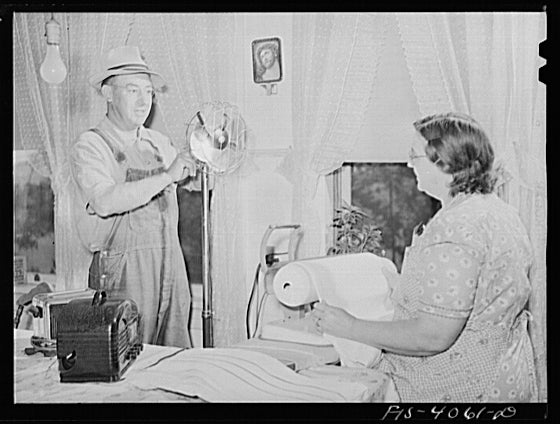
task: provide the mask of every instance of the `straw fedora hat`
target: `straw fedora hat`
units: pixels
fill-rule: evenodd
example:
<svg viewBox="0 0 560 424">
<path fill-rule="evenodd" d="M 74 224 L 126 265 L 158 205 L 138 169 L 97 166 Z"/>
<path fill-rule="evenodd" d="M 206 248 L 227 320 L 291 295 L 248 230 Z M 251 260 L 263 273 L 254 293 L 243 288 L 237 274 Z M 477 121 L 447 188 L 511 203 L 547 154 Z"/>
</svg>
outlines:
<svg viewBox="0 0 560 424">
<path fill-rule="evenodd" d="M 149 74 L 152 78 L 152 82 L 156 90 L 160 90 L 165 84 L 163 77 L 157 72 L 150 70 L 148 66 L 141 56 L 139 48 L 135 46 L 122 46 L 110 50 L 102 59 L 102 71 L 90 77 L 88 82 L 95 88 L 100 90 L 102 81 L 112 76 L 121 75 L 126 75 L 140 73 L 144 73 Z"/>
</svg>

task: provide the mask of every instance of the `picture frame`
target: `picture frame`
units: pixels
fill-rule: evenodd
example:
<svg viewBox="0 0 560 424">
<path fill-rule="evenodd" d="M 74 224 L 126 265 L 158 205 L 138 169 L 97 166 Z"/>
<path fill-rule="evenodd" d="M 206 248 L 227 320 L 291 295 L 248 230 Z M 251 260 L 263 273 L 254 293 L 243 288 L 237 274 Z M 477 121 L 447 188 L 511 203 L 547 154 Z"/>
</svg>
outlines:
<svg viewBox="0 0 560 424">
<path fill-rule="evenodd" d="M 256 39 L 252 43 L 253 81 L 257 84 L 263 84 L 276 83 L 281 81 L 283 77 L 281 46 L 281 41 L 279 37 L 270 37 L 272 38 Z"/>
</svg>

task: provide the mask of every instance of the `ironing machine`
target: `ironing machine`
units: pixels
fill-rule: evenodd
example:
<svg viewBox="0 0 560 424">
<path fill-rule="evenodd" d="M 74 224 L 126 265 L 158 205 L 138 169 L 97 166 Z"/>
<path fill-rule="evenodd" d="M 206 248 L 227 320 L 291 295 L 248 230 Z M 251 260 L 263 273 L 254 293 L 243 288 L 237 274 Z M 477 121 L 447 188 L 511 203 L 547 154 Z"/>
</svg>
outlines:
<svg viewBox="0 0 560 424">
<path fill-rule="evenodd" d="M 331 343 L 324 338 L 316 331 L 310 316 L 311 304 L 305 304 L 294 306 L 289 306 L 279 301 L 275 295 L 273 284 L 278 271 L 286 265 L 296 260 L 297 248 L 302 234 L 301 225 L 270 225 L 265 232 L 260 245 L 260 269 L 264 293 L 261 299 L 262 305 L 257 312 L 257 322 L 255 336 L 263 340 L 273 340 L 320 346 L 331 346 Z M 273 233 L 282 231 L 290 231 L 287 252 L 278 252 L 271 242 Z"/>
<path fill-rule="evenodd" d="M 288 264 L 296 262 L 296 254 L 298 245 L 302 232 L 300 225 L 270 225 L 265 232 L 261 242 L 259 264 L 248 306 L 247 319 L 247 325 L 248 339 L 232 347 L 261 352 L 274 357 L 295 371 L 328 364 L 338 364 L 340 359 L 332 344 L 315 331 L 310 319 L 311 304 L 300 304 L 296 306 L 288 306 L 279 301 L 275 294 L 274 287 L 275 275 Z M 254 328 L 250 330 L 249 319 L 251 309 L 254 311 Z M 280 252 L 279 245 L 283 245 L 286 239 L 288 233 L 287 251 Z M 254 298 L 254 292 L 262 293 Z M 282 240 L 277 245 L 275 241 Z"/>
<path fill-rule="evenodd" d="M 259 283 L 265 288 L 257 309 L 256 329 L 251 338 L 253 345 L 267 343 L 269 347 L 279 349 L 282 345 L 291 344 L 290 349 L 300 354 L 303 352 L 323 355 L 317 362 L 325 364 L 332 363 L 335 356 L 342 365 L 355 366 L 369 366 L 379 360 L 381 353 L 380 349 L 340 337 L 318 332 L 311 314 L 314 303 L 320 300 L 345 310 L 360 319 L 369 320 L 390 320 L 394 314 L 388 284 L 383 272 L 385 268 L 397 272 L 394 263 L 388 259 L 369 252 L 296 259 L 296 250 L 300 234 L 300 226 L 271 226 L 266 231 L 261 244 L 259 271 Z M 275 230 L 291 230 L 287 252 L 278 253 L 272 245 L 271 236 Z M 281 255 L 285 255 L 285 260 L 280 260 Z"/>
</svg>

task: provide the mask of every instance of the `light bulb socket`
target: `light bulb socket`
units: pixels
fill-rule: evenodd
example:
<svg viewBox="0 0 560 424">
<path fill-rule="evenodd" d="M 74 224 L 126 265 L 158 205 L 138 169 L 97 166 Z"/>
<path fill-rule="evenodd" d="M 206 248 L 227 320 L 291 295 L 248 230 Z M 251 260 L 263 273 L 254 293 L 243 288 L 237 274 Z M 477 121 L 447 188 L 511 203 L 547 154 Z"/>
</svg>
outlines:
<svg viewBox="0 0 560 424">
<path fill-rule="evenodd" d="M 61 28 L 58 22 L 53 18 L 45 24 L 46 30 L 47 44 L 54 45 L 59 45 L 60 43 L 61 32 Z"/>
</svg>

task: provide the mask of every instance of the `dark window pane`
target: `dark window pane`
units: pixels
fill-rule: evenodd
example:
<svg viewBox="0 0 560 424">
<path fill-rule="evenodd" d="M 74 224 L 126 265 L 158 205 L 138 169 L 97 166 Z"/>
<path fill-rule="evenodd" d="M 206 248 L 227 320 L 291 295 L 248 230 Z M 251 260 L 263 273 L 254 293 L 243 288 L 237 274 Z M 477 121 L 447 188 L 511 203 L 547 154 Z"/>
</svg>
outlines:
<svg viewBox="0 0 560 424">
<path fill-rule="evenodd" d="M 187 269 L 190 284 L 202 284 L 202 196 L 200 191 L 190 191 L 182 189 L 177 190 L 179 209 L 179 224 L 178 228 L 180 241 L 187 268 Z"/>
<path fill-rule="evenodd" d="M 387 257 L 392 260 L 400 271 L 405 247 L 410 245 L 413 227 L 422 222 L 426 223 L 440 207 L 440 203 L 417 189 L 415 174 L 406 164 L 384 163 L 361 163 L 352 165 L 352 204 L 358 206 L 370 215 L 375 223 L 382 228 L 384 245 Z"/>
</svg>

